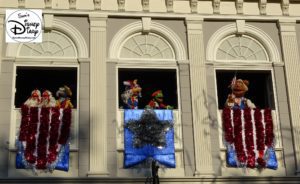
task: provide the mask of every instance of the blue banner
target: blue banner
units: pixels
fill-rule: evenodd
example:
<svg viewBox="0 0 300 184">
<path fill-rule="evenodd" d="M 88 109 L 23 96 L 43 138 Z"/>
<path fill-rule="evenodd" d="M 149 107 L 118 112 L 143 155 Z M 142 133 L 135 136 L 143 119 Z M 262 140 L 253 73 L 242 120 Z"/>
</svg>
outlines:
<svg viewBox="0 0 300 184">
<path fill-rule="evenodd" d="M 176 168 L 175 159 L 174 136 L 174 129 L 172 128 L 166 132 L 165 137 L 166 145 L 163 147 L 156 147 L 150 144 L 143 145 L 141 148 L 134 146 L 134 132 L 127 128 L 126 129 L 126 124 L 131 121 L 138 120 L 140 119 L 144 111 L 145 110 L 137 110 L 125 109 L 124 112 L 124 122 L 125 126 L 124 131 L 124 141 L 125 153 L 124 164 L 126 168 L 136 165 L 144 161 L 149 158 L 151 158 L 157 161 L 161 164 L 171 168 Z M 169 121 L 173 126 L 173 114 L 172 110 L 153 110 L 160 121 Z"/>
<path fill-rule="evenodd" d="M 265 157 L 264 159 L 266 162 L 266 168 L 272 169 L 276 170 L 278 168 L 278 164 L 275 152 L 273 148 L 268 148 L 266 151 Z M 237 159 L 235 150 L 234 149 L 232 146 L 228 146 L 227 151 L 227 164 L 231 167 L 238 167 Z"/>
</svg>

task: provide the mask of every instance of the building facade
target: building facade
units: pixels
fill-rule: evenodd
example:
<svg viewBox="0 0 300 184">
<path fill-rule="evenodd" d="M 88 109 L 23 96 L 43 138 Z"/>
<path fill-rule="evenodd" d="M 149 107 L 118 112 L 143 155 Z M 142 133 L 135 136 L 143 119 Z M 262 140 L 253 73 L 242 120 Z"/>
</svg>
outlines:
<svg viewBox="0 0 300 184">
<path fill-rule="evenodd" d="M 300 1 L 261 1 L 179 0 L 0 0 L 0 133 L 0 182 L 29 182 L 33 180 L 44 182 L 50 179 L 54 182 L 84 183 L 88 182 L 109 183 L 144 183 L 149 174 L 149 168 L 142 166 L 131 168 L 124 168 L 124 109 L 121 98 L 123 81 L 137 78 L 146 84 L 159 83 L 159 87 L 166 91 L 165 100 L 173 106 L 176 167 L 159 169 L 160 182 L 172 183 L 225 182 L 297 182 L 300 171 L 300 94 L 300 74 Z M 15 141 L 18 134 L 21 120 L 20 107 L 33 89 L 38 87 L 42 82 L 44 89 L 54 89 L 58 85 L 68 84 L 72 88 L 73 94 L 72 124 L 70 138 L 70 162 L 69 171 L 37 172 L 37 177 L 29 170 L 16 168 L 16 149 Z M 234 75 L 250 81 L 248 96 L 259 108 L 271 108 L 274 130 L 274 148 L 278 163 L 278 169 L 250 169 L 229 167 L 226 161 L 227 151 L 224 142 L 222 124 L 222 112 L 228 91 L 227 87 Z M 6 43 L 5 9 L 41 9 L 43 16 L 43 41 L 39 43 Z M 142 92 L 146 97 L 152 89 L 144 87 Z"/>
</svg>

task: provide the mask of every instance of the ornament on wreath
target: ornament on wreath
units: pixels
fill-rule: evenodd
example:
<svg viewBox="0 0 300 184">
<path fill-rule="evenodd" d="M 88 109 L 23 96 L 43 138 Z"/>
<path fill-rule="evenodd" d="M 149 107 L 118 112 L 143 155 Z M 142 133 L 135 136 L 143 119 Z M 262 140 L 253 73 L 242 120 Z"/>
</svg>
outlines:
<svg viewBox="0 0 300 184">
<path fill-rule="evenodd" d="M 142 89 L 138 83 L 138 79 L 135 79 L 131 81 L 130 80 L 126 81 L 123 81 L 123 83 L 125 86 L 125 90 L 121 95 L 122 100 L 125 105 L 125 109 L 138 109 L 138 98 L 142 97 L 141 93 Z"/>
<path fill-rule="evenodd" d="M 72 108 L 74 107 L 72 103 L 71 102 L 70 97 L 72 96 L 72 92 L 70 88 L 68 86 L 64 85 L 64 86 L 59 88 L 59 89 L 56 93 L 56 95 L 58 99 L 56 102 L 57 107 L 60 108 L 64 108 L 62 109 L 68 108 Z"/>
<path fill-rule="evenodd" d="M 245 93 L 248 91 L 249 81 L 247 80 L 237 79 L 236 81 L 236 75 L 232 80 L 231 84 L 228 86 L 231 88 L 232 92 L 233 93 L 229 94 L 225 104 L 225 107 L 228 107 L 234 109 L 243 109 L 248 108 L 252 109 L 256 108 L 255 104 L 251 102 L 251 100 L 244 97 Z"/>
<path fill-rule="evenodd" d="M 152 96 L 152 99 L 151 100 L 145 108 L 148 109 L 173 109 L 173 106 L 168 105 L 164 104 L 163 99 L 164 96 L 162 90 L 158 90 L 154 92 L 153 92 L 151 96 Z"/>
</svg>

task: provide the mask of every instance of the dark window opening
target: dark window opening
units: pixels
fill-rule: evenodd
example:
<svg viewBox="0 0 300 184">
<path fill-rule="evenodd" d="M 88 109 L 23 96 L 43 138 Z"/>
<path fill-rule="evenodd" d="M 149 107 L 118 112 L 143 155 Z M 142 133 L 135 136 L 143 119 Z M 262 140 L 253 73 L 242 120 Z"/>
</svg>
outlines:
<svg viewBox="0 0 300 184">
<path fill-rule="evenodd" d="M 249 81 L 248 91 L 245 93 L 245 97 L 249 99 L 254 103 L 257 108 L 268 108 L 275 109 L 274 98 L 272 79 L 271 71 L 247 71 L 239 70 L 241 71 L 227 70 L 216 70 L 217 85 L 218 105 L 218 109 L 223 109 L 225 103 L 228 96 L 231 92 L 231 90 L 229 86 L 235 74 L 237 79 L 241 79 Z"/>
<path fill-rule="evenodd" d="M 53 97 L 57 99 L 55 95 L 59 87 L 66 85 L 71 89 L 72 93 L 71 101 L 74 107 L 77 108 L 77 68 L 73 67 L 42 67 L 22 66 L 18 66 L 16 70 L 16 86 L 15 101 L 14 103 L 16 108 L 18 108 L 30 97 L 31 93 L 34 89 L 39 89 L 42 94 L 44 90 L 48 90 L 52 92 Z"/>
<path fill-rule="evenodd" d="M 138 109 L 144 109 L 148 104 L 152 98 L 151 94 L 158 90 L 162 90 L 163 94 L 163 100 L 164 104 L 169 105 L 173 107 L 173 109 L 178 109 L 177 78 L 175 69 L 127 69 L 123 68 L 118 70 L 119 102 L 119 108 L 126 108 L 126 106 L 122 100 L 121 95 L 125 90 L 125 85 L 122 83 L 125 81 L 133 81 L 134 79 L 138 79 L 138 83 L 142 89 L 141 93 L 141 97 L 138 98 Z"/>
</svg>

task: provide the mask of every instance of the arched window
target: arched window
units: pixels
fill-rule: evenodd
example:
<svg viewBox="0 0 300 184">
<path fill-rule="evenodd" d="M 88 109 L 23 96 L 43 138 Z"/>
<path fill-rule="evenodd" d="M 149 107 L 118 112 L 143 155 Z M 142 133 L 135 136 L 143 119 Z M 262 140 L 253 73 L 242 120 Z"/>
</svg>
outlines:
<svg viewBox="0 0 300 184">
<path fill-rule="evenodd" d="M 279 118 L 275 83 L 276 85 L 275 77 L 274 66 L 282 66 L 279 53 L 277 47 L 272 39 L 263 31 L 258 28 L 248 24 L 245 24 L 242 28 L 243 32 L 238 32 L 237 24 L 228 24 L 230 25 L 223 26 L 212 35 L 208 42 L 206 53 L 207 67 L 214 72 L 214 77 L 209 79 L 216 81 L 211 83 L 208 83 L 209 87 L 215 89 L 215 101 L 217 105 L 217 109 L 216 114 L 218 118 L 219 126 L 222 127 L 222 110 L 228 97 L 232 92 L 230 86 L 234 80 L 234 78 L 238 79 L 249 80 L 248 92 L 244 96 L 249 99 L 254 103 L 256 107 L 263 109 L 268 108 L 272 109 L 272 118 L 273 120 L 276 143 L 275 147 L 277 157 L 281 157 L 283 153 L 282 150 Z M 228 167 L 226 160 L 226 150 L 223 137 L 223 129 L 221 128 L 219 130 L 220 153 L 222 166 L 222 175 L 227 175 L 242 174 L 243 171 Z M 282 173 L 284 170 L 280 159 L 279 161 L 279 168 L 273 173 Z M 259 171 L 255 170 L 251 170 L 251 175 L 259 175 Z"/>
<path fill-rule="evenodd" d="M 48 30 L 43 33 L 43 42 L 39 43 L 31 43 L 9 44 L 7 45 L 6 56 L 14 59 L 13 84 L 14 88 L 12 98 L 10 138 L 10 158 L 15 158 L 15 139 L 18 134 L 21 120 L 20 107 L 30 96 L 32 91 L 37 89 L 42 92 L 49 89 L 57 100 L 56 93 L 59 87 L 66 85 L 70 88 L 72 92 L 71 101 L 73 105 L 72 111 L 70 139 L 71 158 L 70 162 L 76 163 L 78 159 L 78 137 L 79 115 L 80 111 L 79 100 L 81 98 L 79 94 L 79 80 L 81 74 L 79 71 L 80 67 L 78 60 L 88 59 L 88 51 L 85 40 L 78 30 L 70 24 L 58 19 L 53 19 L 52 25 L 53 25 L 52 29 Z M 14 164 L 8 166 L 11 167 L 11 175 L 18 176 L 22 171 L 16 170 Z M 67 175 L 75 175 L 78 168 L 72 167 Z"/>
<path fill-rule="evenodd" d="M 175 172 L 184 177 L 182 136 L 181 123 L 180 93 L 178 63 L 176 62 L 186 60 L 185 50 L 181 41 L 173 31 L 165 26 L 154 21 L 151 22 L 149 32 L 144 32 L 142 22 L 138 21 L 128 25 L 121 29 L 115 36 L 112 41 L 109 52 L 110 61 L 116 62 L 117 90 L 117 119 L 118 125 L 116 133 L 117 137 L 117 148 L 118 160 L 121 160 L 122 162 L 118 162 L 119 176 L 128 176 L 126 169 L 123 168 L 123 154 L 124 149 L 123 114 L 126 105 L 121 98 L 121 96 L 125 89 L 124 81 L 131 81 L 138 78 L 138 84 L 142 87 L 141 97 L 139 98 L 138 109 L 144 109 L 151 99 L 152 99 L 151 94 L 157 90 L 162 90 L 164 95 L 164 101 L 167 105 L 171 105 L 173 108 L 175 143 L 176 167 Z M 171 175 L 171 172 L 167 169 L 165 173 L 166 176 Z"/>
</svg>

